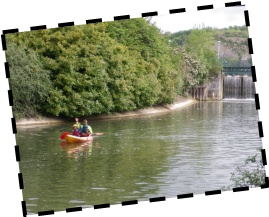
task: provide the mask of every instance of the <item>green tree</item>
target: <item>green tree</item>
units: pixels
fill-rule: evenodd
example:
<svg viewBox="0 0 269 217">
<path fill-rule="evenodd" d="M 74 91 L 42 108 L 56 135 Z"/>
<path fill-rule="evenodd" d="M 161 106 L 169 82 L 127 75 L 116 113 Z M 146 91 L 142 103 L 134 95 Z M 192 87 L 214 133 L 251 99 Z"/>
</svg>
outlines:
<svg viewBox="0 0 269 217">
<path fill-rule="evenodd" d="M 108 23 L 107 31 L 112 38 L 125 45 L 131 50 L 137 51 L 141 55 L 145 62 L 145 72 L 147 79 L 150 79 L 148 83 L 149 87 L 144 92 L 143 98 L 151 93 L 153 94 L 152 97 L 151 102 L 146 104 L 147 106 L 156 104 L 171 103 L 175 99 L 176 95 L 182 88 L 180 81 L 181 73 L 182 59 L 179 53 L 175 54 L 175 50 L 168 41 L 168 40 L 154 24 L 152 24 L 150 19 L 146 20 L 142 18 L 138 18 L 136 19 L 126 20 Z M 154 84 L 155 88 L 151 85 L 151 79 L 154 79 Z M 148 92 L 148 90 L 155 90 L 155 91 Z M 144 82 L 142 86 L 146 87 Z M 156 100 L 154 96 L 159 97 Z M 138 93 L 142 93 L 139 90 Z"/>
<path fill-rule="evenodd" d="M 183 45 L 187 39 L 192 30 L 184 30 L 186 31 L 181 31 L 174 33 L 167 34 L 167 36 L 170 40 L 174 42 L 178 45 L 183 46 Z"/>
<path fill-rule="evenodd" d="M 248 34 L 248 30 L 246 26 L 229 26 L 231 27 L 221 29 L 213 28 L 204 28 L 207 32 L 211 32 L 213 34 L 214 42 L 214 47 L 212 44 L 211 48 L 216 52 L 218 48 L 216 45 L 216 41 L 221 41 L 221 54 L 220 59 L 223 64 L 225 58 L 227 62 L 226 66 L 251 66 L 251 57 L 248 53 L 248 47 L 247 42 Z M 193 30 L 188 30 L 186 31 L 181 31 L 173 33 L 166 33 L 166 37 L 168 37 L 172 42 L 182 47 L 186 42 Z M 244 64 L 240 63 L 243 56 L 246 57 L 248 54 L 250 60 L 248 63 L 244 62 Z M 217 55 L 211 54 L 213 57 Z"/>
<path fill-rule="evenodd" d="M 158 29 L 155 25 L 151 23 L 150 19 L 146 20 L 142 18 L 137 18 L 135 19 L 109 22 L 106 30 L 109 34 L 111 38 L 115 39 L 118 42 L 124 45 L 129 47 L 130 50 L 135 50 L 139 52 L 145 60 L 149 60 L 153 57 L 160 57 L 165 54 L 168 54 L 167 44 L 167 40 L 165 38 L 162 34 L 160 29 Z"/>
<path fill-rule="evenodd" d="M 28 118 L 36 116 L 42 109 L 46 102 L 49 92 L 52 88 L 52 84 L 50 78 L 50 71 L 44 69 L 44 67 L 41 63 L 39 55 L 34 51 L 23 46 L 18 46 L 11 42 L 8 45 L 8 49 L 6 53 L 6 58 L 9 64 L 10 70 L 10 78 L 9 80 L 10 88 L 12 91 L 14 103 L 13 110 L 13 114 L 15 118 Z"/>
<path fill-rule="evenodd" d="M 109 113 L 115 111 L 121 112 L 154 105 L 172 102 L 176 96 L 176 92 L 180 87 L 179 79 L 180 75 L 180 58 L 174 56 L 173 49 L 169 47 L 166 39 L 161 33 L 159 29 L 144 19 L 136 19 L 122 22 L 104 23 L 37 31 L 27 32 L 15 34 L 9 37 L 9 41 L 28 48 L 39 54 L 41 63 L 47 71 L 51 71 L 50 77 L 53 87 L 49 92 L 43 111 L 56 116 L 72 117 L 77 116 L 87 116 L 100 113 Z"/>
<path fill-rule="evenodd" d="M 214 37 L 212 31 L 211 31 L 204 28 L 200 29 L 193 29 L 189 35 L 185 43 L 184 44 L 186 51 L 187 52 L 202 62 L 205 66 L 207 71 L 207 75 L 202 78 L 205 78 L 205 80 L 201 80 L 202 83 L 206 82 L 209 78 L 215 76 L 220 72 L 221 68 L 221 65 L 219 60 L 218 62 L 216 51 L 213 50 L 212 47 L 214 44 Z"/>
<path fill-rule="evenodd" d="M 205 82 L 209 80 L 209 79 L 206 67 L 205 66 L 199 59 L 189 54 L 183 49 L 182 48 L 182 52 L 184 60 L 183 72 L 184 78 L 184 85 L 183 89 L 184 93 L 186 93 L 193 88 L 198 87 L 196 86 L 201 85 Z"/>
</svg>

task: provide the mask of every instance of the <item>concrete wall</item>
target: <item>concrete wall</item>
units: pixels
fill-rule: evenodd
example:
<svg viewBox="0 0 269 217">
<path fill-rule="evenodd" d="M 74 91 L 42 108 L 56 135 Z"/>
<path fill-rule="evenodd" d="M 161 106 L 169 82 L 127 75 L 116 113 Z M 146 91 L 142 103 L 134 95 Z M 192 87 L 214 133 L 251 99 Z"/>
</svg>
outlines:
<svg viewBox="0 0 269 217">
<path fill-rule="evenodd" d="M 220 74 L 218 77 L 212 79 L 208 85 L 207 86 L 207 100 L 222 100 L 223 98 L 223 82 L 224 76 Z"/>
<path fill-rule="evenodd" d="M 206 100 L 207 96 L 207 87 L 205 86 L 200 86 L 194 89 L 189 93 L 192 98 L 198 100 L 202 101 Z"/>
<path fill-rule="evenodd" d="M 213 100 L 222 100 L 223 98 L 223 82 L 224 76 L 220 74 L 218 77 L 214 78 L 207 84 L 203 86 L 200 86 L 195 89 L 194 89 L 189 93 L 192 98 L 200 101 Z"/>
</svg>

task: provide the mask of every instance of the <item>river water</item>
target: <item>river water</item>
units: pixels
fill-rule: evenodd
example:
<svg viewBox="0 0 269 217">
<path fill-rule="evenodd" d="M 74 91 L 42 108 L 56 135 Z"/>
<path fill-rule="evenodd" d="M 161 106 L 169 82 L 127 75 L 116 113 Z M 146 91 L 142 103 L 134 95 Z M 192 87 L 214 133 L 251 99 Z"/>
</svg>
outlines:
<svg viewBox="0 0 269 217">
<path fill-rule="evenodd" d="M 16 137 L 20 150 L 21 160 L 19 165 L 24 180 L 23 198 L 26 202 L 28 214 L 49 210 L 62 211 L 67 208 L 80 206 L 85 207 L 91 207 L 96 204 L 108 203 L 113 204 L 136 199 L 140 201 L 159 196 L 174 197 L 179 194 L 190 193 L 201 194 L 206 191 L 219 189 L 232 183 L 230 181 L 231 174 L 237 166 L 241 165 L 248 156 L 261 153 L 256 149 L 262 146 L 258 131 L 258 114 L 256 110 L 254 100 L 225 100 L 218 102 L 201 102 L 170 113 L 117 120 L 97 120 L 89 122 L 95 132 L 105 132 L 103 136 L 96 137 L 91 145 L 69 145 L 59 140 L 59 136 L 62 132 L 70 130 L 72 123 L 48 127 L 19 128 Z"/>
</svg>

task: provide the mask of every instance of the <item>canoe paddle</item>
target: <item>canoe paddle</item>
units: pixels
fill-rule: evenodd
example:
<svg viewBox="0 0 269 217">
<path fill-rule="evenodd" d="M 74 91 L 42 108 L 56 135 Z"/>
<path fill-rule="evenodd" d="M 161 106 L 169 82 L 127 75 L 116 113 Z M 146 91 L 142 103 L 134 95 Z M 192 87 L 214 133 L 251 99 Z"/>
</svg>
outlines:
<svg viewBox="0 0 269 217">
<path fill-rule="evenodd" d="M 103 132 L 100 132 L 96 133 L 91 134 L 93 135 L 100 136 L 104 134 Z"/>
<path fill-rule="evenodd" d="M 60 139 L 64 140 L 67 135 L 72 134 L 69 132 L 65 132 L 61 134 Z"/>
</svg>

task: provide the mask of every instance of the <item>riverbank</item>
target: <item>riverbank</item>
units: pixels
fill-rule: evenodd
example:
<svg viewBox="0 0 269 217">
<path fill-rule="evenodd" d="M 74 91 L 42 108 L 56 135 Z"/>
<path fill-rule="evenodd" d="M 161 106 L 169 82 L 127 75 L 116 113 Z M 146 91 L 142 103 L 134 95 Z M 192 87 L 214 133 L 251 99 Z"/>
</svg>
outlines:
<svg viewBox="0 0 269 217">
<path fill-rule="evenodd" d="M 173 104 L 166 105 L 162 106 L 154 106 L 150 108 L 142 109 L 131 111 L 119 113 L 115 112 L 109 115 L 98 115 L 90 117 L 89 118 L 89 119 L 94 120 L 111 119 L 115 119 L 131 117 L 146 115 L 150 115 L 168 112 L 185 107 L 192 104 L 197 102 L 198 101 L 192 99 L 179 96 L 178 96 Z M 41 125 L 61 124 L 69 120 L 66 119 L 54 118 L 41 117 L 39 118 L 22 119 L 18 121 L 15 122 L 18 127 L 22 126 Z"/>
<path fill-rule="evenodd" d="M 115 112 L 110 115 L 100 115 L 93 117 L 91 117 L 92 120 L 97 119 L 112 119 L 123 118 L 139 116 L 146 115 L 150 115 L 168 112 L 185 107 L 194 103 L 198 101 L 191 99 L 178 96 L 174 103 L 162 106 L 154 106 L 150 108 L 140 109 L 132 111 L 125 112 L 119 113 Z"/>
</svg>

